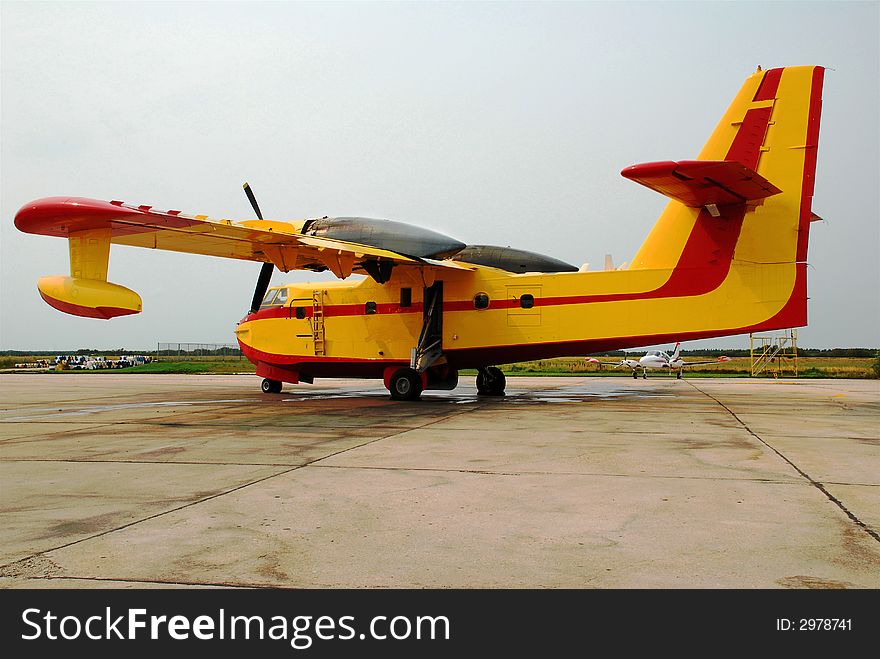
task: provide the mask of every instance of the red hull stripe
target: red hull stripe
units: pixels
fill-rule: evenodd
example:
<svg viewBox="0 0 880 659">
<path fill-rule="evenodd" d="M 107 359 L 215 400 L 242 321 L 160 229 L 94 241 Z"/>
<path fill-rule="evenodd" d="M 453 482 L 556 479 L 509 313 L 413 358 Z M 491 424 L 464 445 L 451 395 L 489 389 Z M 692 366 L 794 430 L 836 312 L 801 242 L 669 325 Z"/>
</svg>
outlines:
<svg viewBox="0 0 880 659">
<path fill-rule="evenodd" d="M 46 303 L 60 311 L 76 316 L 93 318 L 105 320 L 115 317 L 139 313 L 137 310 L 104 306 L 92 307 L 78 305 L 62 301 L 46 295 L 41 291 L 38 292 Z"/>
<path fill-rule="evenodd" d="M 726 329 L 602 338 L 565 342 L 524 344 L 443 351 L 451 367 L 461 369 L 528 360 L 587 354 L 609 350 L 724 336 L 802 326 L 806 324 L 806 264 L 797 264 L 796 280 L 792 294 L 784 307 L 769 320 L 753 325 Z M 262 352 L 239 341 L 244 355 L 254 363 L 261 362 L 316 377 L 350 377 L 381 378 L 385 368 L 407 366 L 405 361 L 318 357 L 302 355 L 284 355 Z"/>
</svg>

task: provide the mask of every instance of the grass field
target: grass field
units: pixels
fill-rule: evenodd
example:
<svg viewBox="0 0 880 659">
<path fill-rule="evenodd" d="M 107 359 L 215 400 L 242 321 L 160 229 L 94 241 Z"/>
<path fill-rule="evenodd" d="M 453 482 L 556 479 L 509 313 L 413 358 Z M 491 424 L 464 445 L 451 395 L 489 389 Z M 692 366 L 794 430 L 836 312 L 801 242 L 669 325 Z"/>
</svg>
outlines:
<svg viewBox="0 0 880 659">
<path fill-rule="evenodd" d="M 49 371 L 54 374 L 73 375 L 128 374 L 226 374 L 253 373 L 256 368 L 247 360 L 235 358 L 222 360 L 206 357 L 179 361 L 164 360 L 124 369 Z M 584 358 L 561 358 L 533 361 L 501 366 L 506 375 L 551 376 L 585 375 L 615 377 L 632 377 L 629 368 L 617 368 L 587 363 Z M 797 360 L 798 376 L 812 378 L 866 378 L 877 377 L 876 359 L 843 357 L 802 357 Z M 750 372 L 750 361 L 748 357 L 735 357 L 728 362 L 697 367 L 686 371 L 685 377 L 748 377 Z M 0 371 L 10 372 L 14 364 L 34 361 L 35 357 L 17 356 L 13 357 L 0 357 Z M 790 377 L 794 374 L 792 361 L 784 363 L 783 377 Z M 671 377 L 667 374 L 656 371 L 649 373 L 649 377 Z M 617 362 L 620 357 L 598 357 L 601 361 Z M 475 375 L 475 370 L 462 370 L 461 375 Z M 761 376 L 773 378 L 772 368 Z M 686 361 L 699 361 L 707 358 L 693 357 Z M 33 369 L 15 372 L 40 372 Z"/>
</svg>

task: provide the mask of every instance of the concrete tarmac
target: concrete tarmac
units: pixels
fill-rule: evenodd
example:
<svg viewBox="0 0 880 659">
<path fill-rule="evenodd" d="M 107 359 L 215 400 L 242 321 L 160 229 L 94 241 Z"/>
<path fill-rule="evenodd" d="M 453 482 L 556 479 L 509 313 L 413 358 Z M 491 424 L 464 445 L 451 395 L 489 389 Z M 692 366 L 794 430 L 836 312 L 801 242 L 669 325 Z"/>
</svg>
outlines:
<svg viewBox="0 0 880 659">
<path fill-rule="evenodd" d="M 0 375 L 0 587 L 157 587 L 178 586 L 318 587 L 879 588 L 880 580 L 880 382 L 867 380 L 752 381 L 735 379 L 611 378 L 509 378 L 506 398 L 478 398 L 469 377 L 455 392 L 426 392 L 421 403 L 392 402 L 379 381 L 332 380 L 287 387 L 281 395 L 261 394 L 255 376 L 175 376 L 96 373 Z"/>
</svg>

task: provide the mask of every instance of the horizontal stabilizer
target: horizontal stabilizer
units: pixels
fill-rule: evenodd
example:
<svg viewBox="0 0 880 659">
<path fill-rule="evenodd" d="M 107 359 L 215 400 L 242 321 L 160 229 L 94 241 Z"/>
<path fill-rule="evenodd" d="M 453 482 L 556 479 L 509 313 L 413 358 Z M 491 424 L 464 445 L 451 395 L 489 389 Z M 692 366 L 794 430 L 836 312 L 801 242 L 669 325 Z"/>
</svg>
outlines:
<svg viewBox="0 0 880 659">
<path fill-rule="evenodd" d="M 766 198 L 782 191 L 754 171 L 739 162 L 731 161 L 664 161 L 633 165 L 622 170 L 621 175 L 627 178 L 691 207 L 722 206 L 741 204 Z"/>
</svg>

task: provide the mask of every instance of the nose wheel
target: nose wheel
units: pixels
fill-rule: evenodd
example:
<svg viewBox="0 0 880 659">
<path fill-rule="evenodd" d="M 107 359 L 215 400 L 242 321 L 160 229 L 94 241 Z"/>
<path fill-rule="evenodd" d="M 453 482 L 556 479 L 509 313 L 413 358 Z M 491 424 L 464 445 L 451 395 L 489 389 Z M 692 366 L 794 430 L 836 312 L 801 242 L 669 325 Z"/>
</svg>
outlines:
<svg viewBox="0 0 880 659">
<path fill-rule="evenodd" d="M 280 381 L 268 379 L 263 379 L 261 385 L 261 391 L 264 393 L 271 393 L 276 394 L 281 393 L 282 389 L 282 382 Z"/>
<path fill-rule="evenodd" d="M 476 379 L 476 383 L 478 395 L 491 396 L 503 396 L 505 391 L 506 379 L 502 371 L 496 367 L 479 368 Z"/>
</svg>

